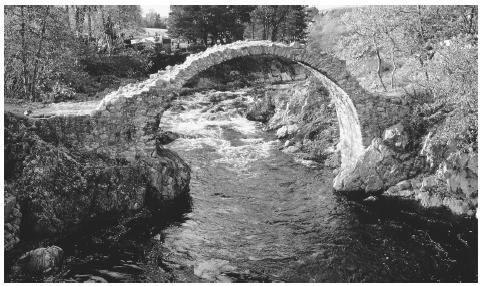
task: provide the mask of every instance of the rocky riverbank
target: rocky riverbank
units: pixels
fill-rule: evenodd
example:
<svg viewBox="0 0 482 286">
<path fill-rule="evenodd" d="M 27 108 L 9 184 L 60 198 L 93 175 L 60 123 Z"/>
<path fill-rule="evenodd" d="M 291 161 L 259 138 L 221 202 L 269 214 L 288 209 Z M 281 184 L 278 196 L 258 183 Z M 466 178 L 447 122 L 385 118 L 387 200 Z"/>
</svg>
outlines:
<svg viewBox="0 0 482 286">
<path fill-rule="evenodd" d="M 126 221 L 144 211 L 161 211 L 171 203 L 187 199 L 189 190 L 190 168 L 176 153 L 161 147 L 151 156 L 137 157 L 134 161 L 121 158 L 112 158 L 108 154 L 78 149 L 66 143 L 65 138 L 60 141 L 61 135 L 55 126 L 50 126 L 48 121 L 40 122 L 5 112 L 5 224 L 4 231 L 6 255 L 14 261 L 21 253 L 40 246 L 49 246 L 67 237 Z M 30 266 L 25 269 L 49 269 Z"/>
<path fill-rule="evenodd" d="M 191 80 L 187 85 L 191 90 L 215 88 L 220 89 L 230 89 L 246 85 L 271 84 L 254 90 L 255 100 L 248 105 L 247 118 L 264 123 L 266 130 L 275 132 L 282 145 L 283 151 L 293 154 L 302 160 L 315 162 L 333 170 L 337 176 L 334 182 L 334 189 L 353 197 L 364 198 L 372 196 L 380 196 L 417 201 L 424 207 L 447 207 L 453 214 L 473 217 L 477 212 L 477 155 L 475 151 L 461 153 L 450 147 L 444 152 L 439 152 L 440 147 L 434 144 L 430 134 L 417 134 L 406 120 L 395 124 L 384 131 L 381 138 L 374 139 L 353 167 L 340 173 L 339 130 L 336 113 L 332 99 L 320 83 L 298 65 L 271 58 L 264 58 L 258 66 L 249 63 L 255 60 L 260 62 L 259 58 L 248 56 L 246 60 L 232 60 L 201 73 Z"/>
<path fill-rule="evenodd" d="M 457 215 L 472 217 L 476 215 L 478 205 L 477 168 L 477 153 L 473 151 L 457 152 L 455 148 L 444 148 L 446 152 L 440 152 L 439 148 L 431 137 L 432 133 L 420 138 L 414 137 L 403 124 L 398 124 L 386 130 L 383 138 L 374 139 L 353 167 L 338 174 L 334 181 L 334 188 L 341 192 L 353 195 L 354 194 L 364 197 L 375 195 L 419 202 L 421 206 L 429 208 L 436 207 L 444 207 Z"/>
</svg>

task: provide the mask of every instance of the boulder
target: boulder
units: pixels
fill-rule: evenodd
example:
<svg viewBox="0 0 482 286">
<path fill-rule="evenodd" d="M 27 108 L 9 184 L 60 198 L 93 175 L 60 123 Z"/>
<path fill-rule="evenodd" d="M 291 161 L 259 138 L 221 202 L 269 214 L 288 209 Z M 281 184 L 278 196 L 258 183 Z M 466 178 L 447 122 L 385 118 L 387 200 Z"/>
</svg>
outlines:
<svg viewBox="0 0 482 286">
<path fill-rule="evenodd" d="M 17 202 L 16 197 L 7 193 L 4 197 L 4 218 L 5 218 L 9 217 L 12 213 Z"/>
<path fill-rule="evenodd" d="M 269 97 L 264 97 L 260 99 L 249 105 L 247 110 L 246 117 L 248 120 L 261 122 L 264 123 L 268 122 L 273 115 L 274 113 L 274 106 L 271 101 Z"/>
<path fill-rule="evenodd" d="M 408 143 L 408 136 L 407 132 L 405 132 L 403 125 L 400 123 L 397 124 L 392 126 L 385 130 L 383 136 L 383 144 L 384 144 L 393 148 L 401 150 L 404 150 Z"/>
<path fill-rule="evenodd" d="M 425 166 L 424 159 L 416 153 L 403 151 L 407 143 L 403 134 L 403 127 L 393 127 L 387 132 L 384 140 L 377 138 L 373 139 L 371 144 L 364 150 L 362 154 L 352 166 L 340 171 L 334 180 L 334 189 L 341 192 L 358 192 L 368 196 L 372 194 L 379 194 L 385 191 L 389 188 L 404 180 L 411 178 L 423 171 Z M 395 188 L 392 192 L 396 191 Z"/>
<path fill-rule="evenodd" d="M 150 187 L 147 190 L 146 198 L 147 198 L 146 204 L 151 208 L 158 209 L 163 207 L 167 202 L 172 201 L 186 197 L 189 191 L 190 174 L 191 172 L 190 168 L 185 161 L 174 152 L 167 149 L 162 149 L 155 159 L 145 159 L 144 161 L 148 167 L 146 174 L 148 175 Z"/>
<path fill-rule="evenodd" d="M 299 128 L 297 124 L 289 124 L 291 125 L 286 125 L 281 127 L 276 131 L 276 135 L 278 139 L 281 139 L 289 136 L 294 134 Z"/>
<path fill-rule="evenodd" d="M 161 145 L 166 145 L 173 142 L 174 141 L 180 137 L 179 134 L 176 133 L 171 131 L 161 131 L 157 138 L 157 143 Z"/>
<path fill-rule="evenodd" d="M 363 153 L 352 168 L 341 171 L 334 180 L 334 187 L 336 191 L 351 192 L 380 193 L 385 186 L 385 178 L 381 177 L 384 172 L 380 168 L 385 165 L 382 161 L 389 161 L 392 155 L 392 151 L 387 146 L 383 145 L 380 139 L 374 139 L 369 147 L 365 149 Z"/>
<path fill-rule="evenodd" d="M 5 185 L 4 200 L 4 247 L 5 251 L 11 250 L 14 246 L 20 242 L 20 229 L 22 214 L 20 211 L 20 207 L 15 196 L 9 185 Z"/>
<path fill-rule="evenodd" d="M 52 246 L 45 248 L 38 248 L 34 250 L 30 251 L 26 253 L 20 257 L 19 261 L 24 271 L 31 274 L 41 274 L 57 270 L 61 267 L 64 255 L 63 251 L 60 247 L 56 246 Z"/>
<path fill-rule="evenodd" d="M 478 183 L 477 164 L 477 153 L 453 153 L 441 165 L 440 169 L 443 176 L 446 180 L 448 190 L 453 193 L 462 192 L 468 198 L 477 198 Z"/>
</svg>

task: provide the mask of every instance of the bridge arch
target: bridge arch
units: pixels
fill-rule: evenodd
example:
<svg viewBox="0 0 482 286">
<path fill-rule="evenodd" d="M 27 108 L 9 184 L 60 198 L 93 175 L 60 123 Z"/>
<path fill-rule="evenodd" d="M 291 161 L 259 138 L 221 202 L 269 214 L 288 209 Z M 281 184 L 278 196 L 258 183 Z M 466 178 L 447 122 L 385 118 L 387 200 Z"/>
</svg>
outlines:
<svg viewBox="0 0 482 286">
<path fill-rule="evenodd" d="M 326 88 L 334 100 L 339 126 L 342 169 L 346 169 L 354 164 L 363 151 L 364 145 L 368 145 L 373 137 L 381 134 L 375 134 L 367 131 L 372 122 L 361 121 L 357 110 L 359 105 L 364 107 L 371 95 L 365 91 L 346 69 L 345 62 L 326 53 L 310 53 L 300 44 L 289 45 L 267 41 L 242 41 L 224 45 L 212 47 L 201 53 L 190 55 L 183 64 L 169 67 L 150 76 L 148 80 L 136 85 L 128 85 L 108 95 L 102 100 L 95 113 L 99 116 L 122 118 L 123 124 L 133 124 L 125 120 L 125 117 L 131 117 L 133 122 L 146 122 L 141 128 L 134 128 L 134 141 L 143 141 L 132 148 L 137 150 L 153 144 L 147 143 L 157 131 L 162 113 L 163 108 L 179 91 L 188 80 L 199 73 L 211 67 L 236 58 L 247 56 L 273 56 L 290 60 L 299 63 L 311 72 Z M 363 119 L 370 117 L 363 115 Z M 363 112 L 367 114 L 365 107 Z M 373 113 L 370 109 L 369 113 Z"/>
</svg>

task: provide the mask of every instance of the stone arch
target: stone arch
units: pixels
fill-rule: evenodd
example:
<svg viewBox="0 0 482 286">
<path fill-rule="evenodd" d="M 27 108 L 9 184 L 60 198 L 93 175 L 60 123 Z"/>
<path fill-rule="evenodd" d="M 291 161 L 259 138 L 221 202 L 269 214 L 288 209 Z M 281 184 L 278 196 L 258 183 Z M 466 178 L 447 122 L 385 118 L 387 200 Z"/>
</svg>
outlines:
<svg viewBox="0 0 482 286">
<path fill-rule="evenodd" d="M 132 122 L 145 122 L 142 128 L 136 128 L 132 136 L 137 145 L 131 148 L 141 152 L 140 148 L 152 147 L 152 143 L 145 143 L 156 134 L 162 112 L 162 106 L 168 103 L 172 97 L 176 95 L 185 83 L 195 75 L 211 67 L 232 59 L 247 56 L 274 56 L 290 60 L 299 63 L 311 72 L 320 80 L 330 93 L 335 102 L 340 133 L 340 147 L 343 170 L 354 164 L 372 138 L 380 135 L 378 130 L 380 124 L 373 124 L 372 118 L 378 118 L 372 115 L 372 110 L 367 111 L 366 104 L 371 98 L 370 94 L 365 91 L 346 69 L 345 62 L 326 53 L 310 53 L 300 44 L 289 45 L 267 41 L 241 41 L 234 43 L 212 47 L 201 53 L 190 55 L 184 63 L 173 67 L 169 67 L 150 76 L 148 80 L 136 85 L 128 85 L 106 96 L 101 102 L 95 113 L 103 117 L 112 117 L 122 121 L 120 124 L 132 124 Z M 364 114 L 359 117 L 358 108 L 363 108 Z M 370 126 L 376 126 L 374 133 Z"/>
<path fill-rule="evenodd" d="M 184 63 L 171 69 L 169 74 L 171 83 L 180 88 L 191 78 L 197 74 L 211 67 L 235 58 L 247 56 L 258 56 L 267 55 L 274 56 L 291 60 L 300 64 L 310 71 L 327 89 L 335 102 L 340 133 L 340 145 L 342 168 L 345 168 L 354 163 L 356 159 L 362 152 L 363 148 L 361 128 L 356 108 L 349 95 L 345 92 L 344 88 L 350 90 L 357 86 L 350 82 L 351 76 L 346 70 L 344 62 L 333 57 L 327 54 L 313 54 L 308 52 L 300 45 L 287 45 L 265 41 L 251 41 L 247 42 L 238 42 L 227 45 L 213 47 L 204 52 L 188 57 Z"/>
</svg>

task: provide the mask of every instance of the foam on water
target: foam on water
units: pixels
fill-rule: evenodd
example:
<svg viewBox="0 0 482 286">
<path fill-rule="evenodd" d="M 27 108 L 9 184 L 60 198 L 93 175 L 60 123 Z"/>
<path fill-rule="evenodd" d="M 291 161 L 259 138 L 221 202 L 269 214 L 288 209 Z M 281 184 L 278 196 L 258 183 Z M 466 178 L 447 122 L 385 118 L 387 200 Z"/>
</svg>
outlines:
<svg viewBox="0 0 482 286">
<path fill-rule="evenodd" d="M 244 116 L 243 112 L 236 104 L 242 102 L 252 102 L 252 97 L 247 94 L 249 90 L 235 92 L 197 93 L 191 96 L 178 99 L 174 106 L 182 106 L 181 111 L 167 110 L 163 115 L 160 127 L 164 130 L 169 130 L 180 134 L 181 138 L 170 144 L 169 148 L 176 150 L 211 149 L 218 154 L 218 158 L 213 160 L 214 163 L 225 164 L 228 169 L 243 171 L 248 167 L 249 163 L 269 156 L 277 141 L 265 141 L 262 137 L 261 127 L 260 123 L 247 120 Z"/>
</svg>

